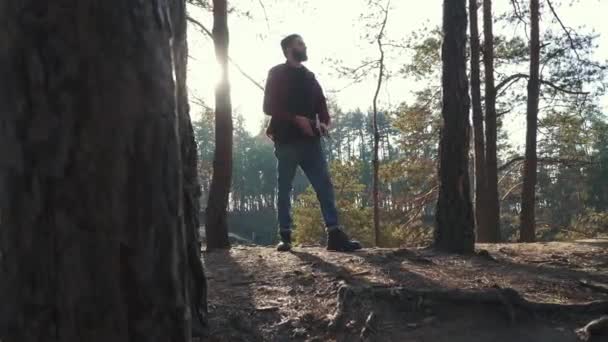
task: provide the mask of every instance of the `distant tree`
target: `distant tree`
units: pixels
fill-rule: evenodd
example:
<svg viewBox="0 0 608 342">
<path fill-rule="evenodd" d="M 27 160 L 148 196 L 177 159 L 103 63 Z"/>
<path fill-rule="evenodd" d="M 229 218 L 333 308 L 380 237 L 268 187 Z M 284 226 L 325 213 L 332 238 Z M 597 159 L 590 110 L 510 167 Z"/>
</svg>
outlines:
<svg viewBox="0 0 608 342">
<path fill-rule="evenodd" d="M 605 175 L 608 175 L 608 122 L 599 120 L 597 120 L 593 123 L 595 134 L 592 142 L 593 150 L 594 150 L 593 157 L 594 163 L 589 173 L 588 183 L 588 187 L 590 191 L 589 198 L 589 205 L 599 212 L 608 212 L 608 177 Z"/>
<path fill-rule="evenodd" d="M 374 134 L 373 157 L 373 189 L 372 189 L 374 209 L 374 242 L 375 246 L 380 246 L 380 210 L 379 187 L 379 172 L 380 164 L 379 153 L 380 135 L 378 121 L 378 98 L 385 75 L 385 53 L 383 47 L 383 43 L 384 33 L 388 19 L 390 3 L 390 0 L 388 0 L 384 7 L 378 3 L 377 6 L 379 6 L 383 14 L 384 18 L 381 24 L 379 33 L 377 35 L 376 40 L 379 50 L 377 86 L 374 94 L 373 103 L 373 126 Z"/>
<path fill-rule="evenodd" d="M 198 174 L 202 192 L 201 197 L 201 205 L 205 207 L 208 200 L 209 191 L 213 170 L 213 157 L 215 149 L 215 130 L 214 126 L 215 115 L 213 110 L 209 109 L 205 109 L 200 115 L 199 119 L 193 122 L 193 127 L 198 149 Z"/>
<path fill-rule="evenodd" d="M 540 86 L 540 41 L 539 24 L 540 20 L 539 9 L 539 0 L 530 0 L 530 76 L 528 82 L 527 121 L 526 145 L 523 178 L 522 203 L 520 221 L 520 242 L 535 242 L 535 209 L 536 201 L 535 192 L 537 180 L 537 136 Z"/>
<path fill-rule="evenodd" d="M 470 126 L 468 118 L 470 105 L 466 67 L 466 45 L 467 15 L 466 0 L 444 0 L 443 17 L 443 28 L 444 38 L 442 51 L 443 69 L 442 81 L 443 91 L 443 106 L 442 110 L 443 122 L 439 152 L 440 156 L 439 165 L 439 191 L 436 218 L 435 246 L 442 250 L 458 253 L 473 253 L 475 240 L 473 211 L 470 194 L 468 158 L 470 135 Z"/>
<path fill-rule="evenodd" d="M 73 0 L 43 3 L 17 0 L 2 1 L 0 16 L 4 29 L 0 51 L 0 73 L 4 79 L 0 86 L 0 252 L 0 339 L 5 342 L 44 341 L 80 342 L 123 341 L 191 341 L 192 315 L 198 318 L 205 310 L 204 277 L 196 235 L 197 217 L 196 149 L 189 120 L 186 87 L 186 27 L 184 2 L 178 0 L 160 3 L 144 2 Z"/>
<path fill-rule="evenodd" d="M 497 114 L 496 110 L 497 92 L 495 84 L 495 72 L 494 65 L 495 61 L 494 50 L 493 16 L 492 7 L 492 0 L 484 0 L 483 5 L 484 21 L 484 47 L 483 52 L 485 83 L 485 115 L 486 151 L 485 155 L 486 167 L 486 188 L 487 192 L 485 195 L 487 203 L 484 209 L 486 210 L 484 226 L 478 231 L 478 237 L 481 242 L 498 242 L 500 239 L 500 216 L 498 186 L 498 181 L 497 136 Z"/>
<path fill-rule="evenodd" d="M 487 185 L 487 172 L 486 168 L 484 128 L 484 118 L 481 100 L 480 51 L 480 47 L 478 23 L 478 0 L 469 0 L 469 6 L 470 28 L 470 48 L 471 52 L 470 56 L 471 72 L 471 89 L 474 135 L 475 171 L 475 211 L 477 236 L 480 241 L 484 240 L 488 236 L 490 231 L 488 227 L 488 212 Z"/>
<path fill-rule="evenodd" d="M 221 79 L 216 88 L 215 99 L 215 138 L 216 142 L 213 166 L 213 176 L 211 182 L 205 218 L 206 222 L 205 226 L 207 243 L 207 249 L 219 249 L 230 248 L 230 243 L 228 235 L 228 226 L 227 213 L 232 175 L 232 155 L 233 135 L 232 108 L 228 75 L 228 58 L 229 36 L 227 17 L 227 0 L 213 0 L 213 12 L 214 18 L 213 33 L 216 55 L 221 72 Z"/>
</svg>

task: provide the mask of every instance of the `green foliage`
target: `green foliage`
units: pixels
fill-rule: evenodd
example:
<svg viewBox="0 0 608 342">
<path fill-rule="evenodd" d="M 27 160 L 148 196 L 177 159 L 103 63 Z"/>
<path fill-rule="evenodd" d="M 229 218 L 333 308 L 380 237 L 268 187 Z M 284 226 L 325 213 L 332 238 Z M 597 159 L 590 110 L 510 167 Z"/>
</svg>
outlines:
<svg viewBox="0 0 608 342">
<path fill-rule="evenodd" d="M 576 216 L 571 225 L 568 229 L 561 230 L 557 235 L 557 239 L 566 240 L 571 240 L 587 238 L 608 237 L 608 212 L 604 211 L 600 212 L 588 209 Z"/>
<path fill-rule="evenodd" d="M 411 59 L 401 70 L 401 72 L 407 75 L 415 77 L 416 80 L 421 80 L 438 71 L 438 67 L 441 63 L 441 47 L 443 39 L 441 29 L 439 28 L 435 28 L 428 31 L 424 30 L 416 31 L 411 34 L 407 42 L 406 46 L 414 52 Z"/>
<path fill-rule="evenodd" d="M 369 246 L 373 243 L 372 226 L 372 212 L 370 207 L 361 207 L 361 195 L 365 187 L 354 175 L 358 174 L 361 169 L 361 164 L 356 162 L 341 162 L 337 161 L 332 163 L 331 168 L 332 179 L 335 189 L 340 220 L 346 231 L 365 245 Z M 305 192 L 298 197 L 294 207 L 294 223 L 296 227 L 294 235 L 296 243 L 303 244 L 315 244 L 322 243 L 324 238 L 324 226 L 318 201 L 313 190 L 310 186 Z"/>
<path fill-rule="evenodd" d="M 504 65 L 519 65 L 527 62 L 529 50 L 528 43 L 522 37 L 518 36 L 508 38 L 503 36 L 495 36 L 494 48 L 495 58 L 495 66 L 500 67 Z"/>
<path fill-rule="evenodd" d="M 338 208 L 341 222 L 347 232 L 367 246 L 371 246 L 373 242 L 372 208 L 362 204 L 366 193 L 362 191 L 367 187 L 352 176 L 362 172 L 362 163 L 355 161 L 342 162 L 336 161 L 331 164 L 332 177 L 336 192 Z M 424 216 L 424 208 L 430 206 L 430 201 L 424 201 L 418 205 L 421 210 L 409 217 L 406 211 L 394 208 L 392 209 L 384 207 L 382 211 L 382 228 L 380 240 L 383 247 L 399 247 L 405 245 L 423 245 L 432 240 L 432 224 Z M 294 221 L 296 228 L 294 234 L 295 241 L 299 244 L 322 244 L 325 236 L 324 225 L 318 201 L 313 189 L 310 187 L 298 197 L 294 207 Z M 427 198 L 435 198 L 431 196 Z"/>
</svg>

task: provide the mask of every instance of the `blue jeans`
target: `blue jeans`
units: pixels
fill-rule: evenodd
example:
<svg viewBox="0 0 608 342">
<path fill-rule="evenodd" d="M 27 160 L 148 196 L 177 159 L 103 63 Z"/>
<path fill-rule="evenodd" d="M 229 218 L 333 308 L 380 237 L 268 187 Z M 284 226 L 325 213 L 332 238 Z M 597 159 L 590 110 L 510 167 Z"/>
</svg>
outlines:
<svg viewBox="0 0 608 342">
<path fill-rule="evenodd" d="M 319 138 L 299 142 L 282 144 L 275 144 L 275 152 L 278 162 L 278 214 L 279 228 L 281 232 L 291 231 L 293 224 L 291 213 L 291 194 L 294 177 L 298 166 L 302 169 L 312 186 L 316 194 L 319 202 L 325 223 L 327 228 L 333 228 L 338 226 L 338 216 L 333 185 L 331 181 L 326 158 Z"/>
</svg>

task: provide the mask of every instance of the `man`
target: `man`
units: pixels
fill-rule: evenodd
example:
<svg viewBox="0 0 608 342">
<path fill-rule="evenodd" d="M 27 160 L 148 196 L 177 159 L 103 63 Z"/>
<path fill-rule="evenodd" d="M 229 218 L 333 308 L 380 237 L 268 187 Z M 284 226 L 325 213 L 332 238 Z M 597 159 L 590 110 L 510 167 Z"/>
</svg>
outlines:
<svg viewBox="0 0 608 342">
<path fill-rule="evenodd" d="M 301 64 L 308 59 L 306 45 L 300 36 L 295 34 L 287 37 L 281 41 L 281 46 L 287 61 L 272 68 L 269 73 L 266 85 L 263 109 L 266 114 L 272 117 L 266 134 L 275 142 L 275 152 L 278 162 L 278 210 L 279 232 L 281 240 L 277 248 L 280 251 L 291 251 L 291 237 L 293 221 L 291 215 L 291 197 L 292 185 L 297 167 L 301 167 L 314 189 L 320 204 L 327 231 L 327 250 L 348 252 L 360 249 L 361 245 L 356 241 L 351 241 L 339 225 L 333 186 L 331 181 L 325 156 L 321 144 L 321 136 L 328 133 L 330 121 L 326 101 L 322 90 L 313 73 Z"/>
</svg>

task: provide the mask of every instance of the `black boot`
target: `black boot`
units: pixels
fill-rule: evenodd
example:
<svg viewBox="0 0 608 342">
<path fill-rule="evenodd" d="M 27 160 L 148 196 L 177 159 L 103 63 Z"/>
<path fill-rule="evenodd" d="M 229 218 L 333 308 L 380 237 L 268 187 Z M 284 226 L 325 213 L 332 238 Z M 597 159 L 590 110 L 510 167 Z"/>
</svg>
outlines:
<svg viewBox="0 0 608 342">
<path fill-rule="evenodd" d="M 288 232 L 280 232 L 280 236 L 281 240 L 277 247 L 277 251 L 284 252 L 292 251 L 291 250 L 292 247 L 291 242 L 292 244 L 291 237 L 291 232 L 287 231 Z"/>
<path fill-rule="evenodd" d="M 361 244 L 357 241 L 351 240 L 348 236 L 343 230 L 338 228 L 334 228 L 329 230 L 327 234 L 327 251 L 349 252 L 353 252 L 362 248 Z"/>
</svg>

